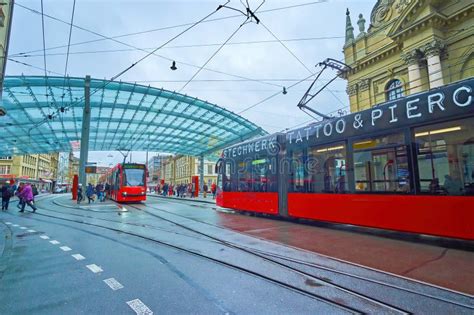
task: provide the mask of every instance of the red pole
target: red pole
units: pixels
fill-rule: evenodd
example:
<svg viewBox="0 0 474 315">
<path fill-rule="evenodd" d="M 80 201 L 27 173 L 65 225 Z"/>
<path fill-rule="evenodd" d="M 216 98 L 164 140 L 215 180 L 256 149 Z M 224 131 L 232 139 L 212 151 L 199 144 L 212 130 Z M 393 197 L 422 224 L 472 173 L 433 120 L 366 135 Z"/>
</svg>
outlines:
<svg viewBox="0 0 474 315">
<path fill-rule="evenodd" d="M 72 194 L 72 200 L 77 200 L 77 195 L 78 195 L 77 191 L 78 187 L 78 183 L 79 179 L 78 180 L 78 175 L 74 175 L 73 179 Z"/>
</svg>

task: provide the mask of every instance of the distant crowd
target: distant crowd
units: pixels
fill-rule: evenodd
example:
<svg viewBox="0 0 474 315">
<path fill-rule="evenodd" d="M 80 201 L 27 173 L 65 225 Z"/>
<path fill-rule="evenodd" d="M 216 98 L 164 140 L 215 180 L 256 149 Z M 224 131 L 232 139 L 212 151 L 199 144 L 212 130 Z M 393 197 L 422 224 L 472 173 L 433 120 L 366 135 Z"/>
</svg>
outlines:
<svg viewBox="0 0 474 315">
<path fill-rule="evenodd" d="M 110 187 L 108 183 L 102 184 L 104 183 L 99 183 L 95 186 L 93 186 L 90 182 L 87 186 L 85 193 L 86 196 L 90 205 L 91 201 L 92 203 L 96 201 L 96 199 L 100 202 L 104 202 L 110 190 Z M 84 200 L 84 194 L 82 184 L 78 184 L 78 190 L 77 203 L 80 204 L 80 202 Z"/>
<path fill-rule="evenodd" d="M 182 184 L 177 184 L 177 185 L 165 183 L 162 185 L 158 184 L 155 188 L 155 193 L 164 196 L 175 196 L 181 198 L 187 198 L 185 197 L 193 198 L 197 196 L 196 190 L 196 186 L 194 183 Z M 210 189 L 211 194 L 213 199 L 215 199 L 217 188 L 216 184 L 212 182 Z M 209 191 L 209 188 L 207 184 L 203 184 L 203 197 L 206 198 Z"/>
</svg>

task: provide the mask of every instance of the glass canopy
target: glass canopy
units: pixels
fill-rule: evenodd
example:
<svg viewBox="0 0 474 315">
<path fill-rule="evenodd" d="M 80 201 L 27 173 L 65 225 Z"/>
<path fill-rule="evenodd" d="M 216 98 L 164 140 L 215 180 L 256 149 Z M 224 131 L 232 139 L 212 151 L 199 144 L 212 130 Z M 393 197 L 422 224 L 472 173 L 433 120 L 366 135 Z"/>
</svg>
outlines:
<svg viewBox="0 0 474 315">
<path fill-rule="evenodd" d="M 192 155 L 208 154 L 231 144 L 256 136 L 265 134 L 264 130 L 244 118 L 217 105 L 192 97 L 163 89 L 128 83 L 91 79 L 90 84 L 90 93 L 91 115 L 89 150 L 94 151 L 124 150 L 143 151 L 147 150 Z M 3 96 L 3 106 L 7 112 L 6 116 L 0 118 L 1 141 L 0 142 L 0 155 L 42 153 L 77 150 L 80 144 L 85 95 L 85 78 L 26 76 L 7 76 L 4 81 Z"/>
</svg>

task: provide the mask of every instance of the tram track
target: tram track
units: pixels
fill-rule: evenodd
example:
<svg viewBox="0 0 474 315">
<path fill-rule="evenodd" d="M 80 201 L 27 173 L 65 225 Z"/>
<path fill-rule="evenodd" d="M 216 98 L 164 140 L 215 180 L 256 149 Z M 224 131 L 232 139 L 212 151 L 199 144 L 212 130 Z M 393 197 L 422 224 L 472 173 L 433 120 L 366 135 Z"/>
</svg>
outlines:
<svg viewBox="0 0 474 315">
<path fill-rule="evenodd" d="M 210 235 L 185 226 L 181 224 L 135 206 L 131 207 L 149 214 L 150 215 L 177 225 L 178 226 L 194 232 L 226 245 L 243 251 L 250 254 L 254 255 L 271 262 L 279 264 L 284 267 L 294 271 L 301 272 L 306 275 L 317 279 L 331 285 L 335 285 L 334 283 L 325 279 L 306 272 L 301 271 L 301 269 L 295 268 L 281 262 L 284 261 L 312 268 L 318 270 L 322 270 L 339 275 L 353 278 L 385 287 L 386 289 L 388 287 L 393 289 L 403 291 L 410 294 L 414 294 L 428 298 L 474 310 L 474 306 L 454 301 L 422 292 L 419 292 L 406 288 L 385 282 L 368 278 L 345 272 L 335 269 L 296 259 L 282 255 L 278 255 L 264 251 L 243 246 L 214 237 Z M 146 205 L 146 207 L 185 219 L 212 226 L 218 228 L 222 227 L 205 222 L 204 222 L 149 205 Z M 355 294 L 361 294 L 344 287 L 336 285 L 340 289 L 352 291 Z M 381 303 L 386 303 L 379 300 L 367 297 Z"/>
<path fill-rule="evenodd" d="M 313 273 L 302 270 L 301 266 L 320 269 L 341 275 L 343 272 L 317 265 L 283 256 L 238 245 L 186 226 L 177 222 L 151 212 L 138 206 L 128 205 L 127 207 L 135 209 L 156 218 L 173 224 L 187 231 L 201 236 L 201 240 L 205 239 L 212 242 L 257 258 L 268 264 L 276 265 L 281 269 L 305 279 L 305 284 L 310 286 L 310 290 L 300 286 L 296 286 L 259 272 L 208 254 L 178 245 L 151 237 L 122 229 L 95 223 L 87 222 L 83 220 L 76 220 L 59 216 L 41 213 L 39 214 L 49 217 L 106 229 L 145 239 L 156 243 L 174 248 L 224 265 L 256 276 L 294 291 L 342 308 L 347 311 L 358 313 L 368 311 L 351 307 L 347 305 L 347 300 L 341 303 L 341 299 L 332 299 L 316 293 L 313 286 L 321 286 L 330 287 L 358 299 L 370 304 L 378 312 L 401 314 L 406 314 L 411 312 L 402 308 L 361 293 L 340 285 L 333 283 L 333 281 L 316 276 Z M 385 283 L 381 283 L 370 279 L 358 277 L 352 274 L 347 273 L 343 276 L 357 278 L 361 281 L 368 281 L 381 286 L 390 287 L 393 289 L 406 291 L 407 293 L 420 295 L 430 299 L 434 299 L 444 303 L 449 303 L 467 310 L 472 310 L 471 306 L 458 303 L 448 300 L 444 300 L 437 297 L 411 291 Z M 81 217 L 85 219 L 99 220 L 106 224 L 128 224 L 149 229 L 158 229 L 153 226 L 100 218 L 92 216 L 67 213 L 46 209 L 56 214 L 67 215 L 71 215 L 77 218 Z M 164 209 L 157 208 L 147 204 L 146 207 L 172 215 L 204 224 L 214 225 L 193 219 L 170 212 Z M 181 233 L 171 232 L 180 235 L 190 236 Z M 296 264 L 297 266 L 292 266 L 289 264 Z"/>
</svg>

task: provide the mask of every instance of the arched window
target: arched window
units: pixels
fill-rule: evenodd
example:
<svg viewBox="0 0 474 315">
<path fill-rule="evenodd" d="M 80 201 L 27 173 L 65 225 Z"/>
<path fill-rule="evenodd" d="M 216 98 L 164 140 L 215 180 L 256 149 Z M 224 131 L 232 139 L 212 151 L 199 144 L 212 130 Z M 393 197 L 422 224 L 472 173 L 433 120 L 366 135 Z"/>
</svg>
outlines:
<svg viewBox="0 0 474 315">
<path fill-rule="evenodd" d="M 388 101 L 400 98 L 404 96 L 402 83 L 400 80 L 396 79 L 395 80 L 391 80 L 387 85 L 385 90 L 386 94 L 386 100 Z"/>
</svg>

